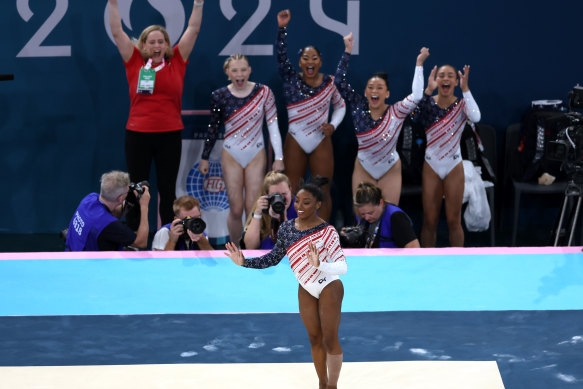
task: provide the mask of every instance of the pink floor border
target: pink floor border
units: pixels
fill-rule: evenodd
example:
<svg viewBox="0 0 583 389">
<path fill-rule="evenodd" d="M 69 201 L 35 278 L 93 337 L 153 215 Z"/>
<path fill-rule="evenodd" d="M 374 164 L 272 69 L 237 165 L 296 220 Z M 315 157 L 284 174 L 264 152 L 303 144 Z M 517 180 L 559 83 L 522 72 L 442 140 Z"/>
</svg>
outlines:
<svg viewBox="0 0 583 389">
<path fill-rule="evenodd" d="M 583 253 L 583 246 L 576 246 L 572 247 L 488 247 L 466 248 L 431 248 L 409 249 L 344 249 L 346 256 L 375 256 L 384 255 L 389 256 L 393 255 L 406 256 L 410 255 L 437 256 L 460 255 L 477 255 L 542 254 L 568 254 Z M 166 258 L 226 258 L 224 249 L 214 251 L 145 251 L 133 252 L 129 251 L 113 252 L 37 252 L 15 253 L 0 253 L 0 260 L 58 260 L 81 259 L 100 259 L 123 258 L 133 259 Z M 249 257 L 255 257 L 263 254 L 267 251 L 255 250 L 244 250 L 244 256 Z"/>
</svg>

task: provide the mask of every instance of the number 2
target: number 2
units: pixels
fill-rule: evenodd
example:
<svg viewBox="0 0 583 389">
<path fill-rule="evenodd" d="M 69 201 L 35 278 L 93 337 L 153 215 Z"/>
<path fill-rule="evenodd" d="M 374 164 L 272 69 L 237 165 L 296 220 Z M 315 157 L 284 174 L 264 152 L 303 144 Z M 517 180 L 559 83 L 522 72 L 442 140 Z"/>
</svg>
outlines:
<svg viewBox="0 0 583 389">
<path fill-rule="evenodd" d="M 247 55 L 262 55 L 269 56 L 273 55 L 273 45 L 246 45 L 242 43 L 252 34 L 255 29 L 265 18 L 269 11 L 271 4 L 271 0 L 260 0 L 257 9 L 248 20 L 220 52 L 219 55 L 224 56 L 228 56 L 237 53 L 241 53 Z M 227 19 L 230 20 L 235 16 L 236 12 L 232 6 L 232 0 L 220 0 L 220 6 L 221 10 Z"/>
<path fill-rule="evenodd" d="M 56 0 L 55 10 L 52 13 L 16 56 L 18 57 L 62 57 L 71 56 L 71 46 L 41 46 L 42 43 L 54 29 L 66 14 L 68 7 L 68 0 Z M 28 22 L 33 14 L 29 7 L 29 0 L 17 0 L 17 8 L 18 12 L 24 21 Z"/>
</svg>

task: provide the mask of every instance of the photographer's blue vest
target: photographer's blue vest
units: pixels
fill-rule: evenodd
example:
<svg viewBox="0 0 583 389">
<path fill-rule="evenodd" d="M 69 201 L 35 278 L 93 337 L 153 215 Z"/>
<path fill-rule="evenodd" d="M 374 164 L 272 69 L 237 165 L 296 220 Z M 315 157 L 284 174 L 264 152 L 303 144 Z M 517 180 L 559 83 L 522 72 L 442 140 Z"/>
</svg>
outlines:
<svg viewBox="0 0 583 389">
<path fill-rule="evenodd" d="M 373 244 L 373 247 L 377 247 L 376 244 L 378 241 L 378 248 L 397 248 L 392 236 L 391 219 L 393 213 L 398 212 L 403 212 L 399 207 L 389 203 L 385 203 L 385 208 L 381 216 L 378 227 L 378 230 L 375 237 L 375 244 Z M 363 224 L 367 231 L 370 226 L 370 224 L 363 219 L 364 223 Z"/>
<path fill-rule="evenodd" d="M 391 220 L 392 214 L 395 212 L 403 212 L 400 208 L 392 204 L 387 203 L 384 211 L 381 217 L 379 233 L 376 239 L 378 240 L 380 248 L 395 248 L 397 247 L 392 237 Z"/>
<path fill-rule="evenodd" d="M 95 193 L 91 193 L 82 200 L 71 220 L 67 234 L 66 251 L 99 251 L 97 240 L 99 235 L 106 226 L 118 219 L 113 216 L 104 204 L 99 201 L 99 194 Z"/>
</svg>

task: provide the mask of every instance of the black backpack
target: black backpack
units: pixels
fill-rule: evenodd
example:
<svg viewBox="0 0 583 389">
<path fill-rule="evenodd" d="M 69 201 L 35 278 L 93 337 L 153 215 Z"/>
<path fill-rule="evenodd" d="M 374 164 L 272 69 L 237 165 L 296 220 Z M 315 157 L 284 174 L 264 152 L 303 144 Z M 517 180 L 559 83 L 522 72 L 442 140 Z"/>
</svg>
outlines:
<svg viewBox="0 0 583 389">
<path fill-rule="evenodd" d="M 425 132 L 422 126 L 412 122 L 411 117 L 407 115 L 398 139 L 397 148 L 402 164 L 402 176 L 403 184 L 419 185 L 422 181 L 422 170 L 425 156 L 426 140 Z"/>
<path fill-rule="evenodd" d="M 476 128 L 479 128 L 479 124 L 471 124 L 467 122 L 462 133 L 460 144 L 462 159 L 471 161 L 476 166 L 481 167 L 481 176 L 483 180 L 493 182 L 491 183 L 496 183 L 496 176 L 490 161 L 489 161 L 484 152 L 484 148 L 477 132 Z"/>
<path fill-rule="evenodd" d="M 569 120 L 565 113 L 557 110 L 544 110 L 533 108 L 527 111 L 523 118 L 521 128 L 521 137 L 518 147 L 518 151 L 512 158 L 516 158 L 513 171 L 511 172 L 512 176 L 515 180 L 523 182 L 536 180 L 539 176 L 546 172 L 554 176 L 558 179 L 565 178 L 565 174 L 561 171 L 562 162 L 547 159 L 548 142 L 556 140 L 559 132 L 569 125 Z"/>
</svg>

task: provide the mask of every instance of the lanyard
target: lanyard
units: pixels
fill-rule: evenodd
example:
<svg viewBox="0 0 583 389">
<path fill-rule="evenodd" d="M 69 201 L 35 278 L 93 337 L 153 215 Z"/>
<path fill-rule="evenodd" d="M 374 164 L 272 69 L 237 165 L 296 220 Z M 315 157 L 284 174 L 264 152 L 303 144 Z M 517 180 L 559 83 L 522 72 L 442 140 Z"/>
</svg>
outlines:
<svg viewBox="0 0 583 389">
<path fill-rule="evenodd" d="M 152 59 L 150 58 L 147 63 L 140 69 L 138 77 L 138 83 L 136 93 L 143 94 L 153 94 L 154 92 L 156 73 L 160 70 L 165 67 L 165 60 L 163 59 L 160 65 L 152 69 Z"/>
<path fill-rule="evenodd" d="M 156 73 L 157 72 L 163 68 L 165 67 L 165 59 L 163 58 L 161 64 L 153 69 Z M 147 63 L 144 67 L 146 70 L 150 70 L 152 67 L 152 59 L 150 58 Z"/>
</svg>

